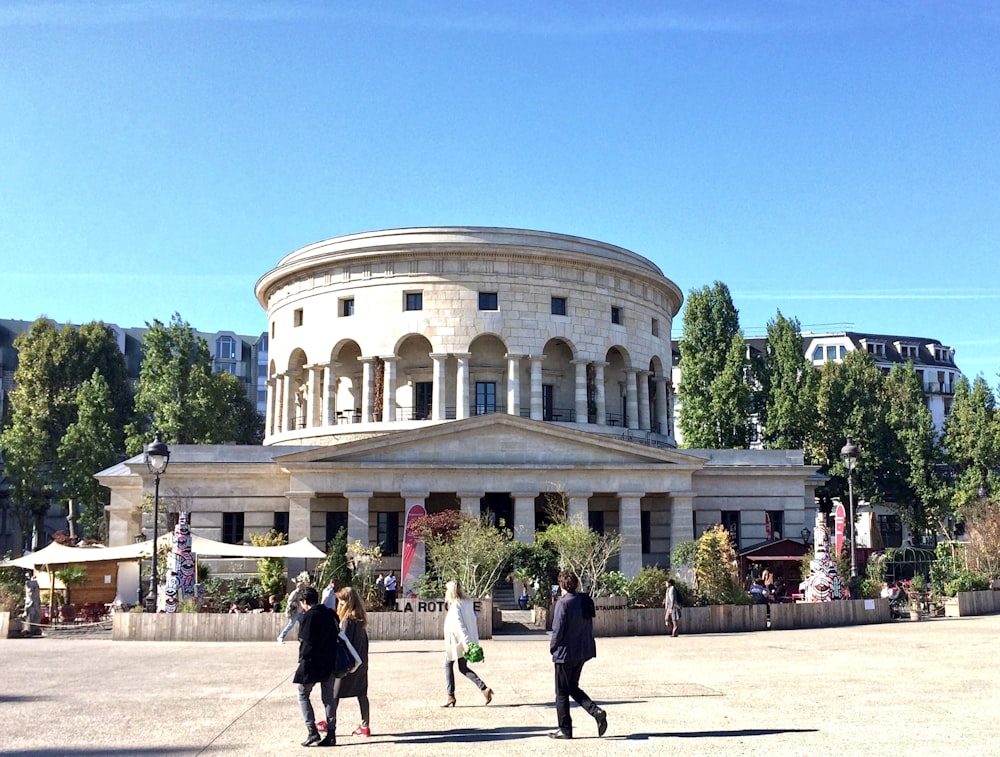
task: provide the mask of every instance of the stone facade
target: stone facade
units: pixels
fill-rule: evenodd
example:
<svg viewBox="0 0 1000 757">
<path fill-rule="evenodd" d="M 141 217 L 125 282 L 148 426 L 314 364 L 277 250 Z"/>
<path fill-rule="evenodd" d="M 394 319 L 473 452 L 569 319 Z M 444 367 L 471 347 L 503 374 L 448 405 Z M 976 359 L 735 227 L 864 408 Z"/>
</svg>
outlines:
<svg viewBox="0 0 1000 757">
<path fill-rule="evenodd" d="M 263 447 L 175 446 L 159 487 L 165 510 L 190 512 L 192 531 L 211 538 L 234 540 L 278 526 L 294 541 L 305 536 L 322 548 L 340 526 L 346 526 L 349 540 L 382 544 L 388 555 L 384 568 L 399 568 L 405 510 L 419 503 L 430 513 L 453 508 L 475 515 L 489 512 L 512 528 L 516 538 L 531 542 L 552 498 L 564 498 L 570 514 L 597 529 L 622 533 L 624 545 L 616 567 L 632 576 L 645 564 L 668 565 L 671 548 L 718 522 L 735 523 L 742 545 L 765 540 L 768 522 L 793 535 L 812 521 L 814 490 L 823 481 L 797 451 L 676 450 L 670 428 L 671 322 L 681 306 L 681 291 L 650 262 L 628 250 L 574 237 L 510 229 L 434 228 L 360 234 L 321 242 L 290 254 L 257 282 L 257 297 L 268 313 L 270 346 L 266 435 Z M 139 456 L 98 475 L 112 491 L 111 544 L 130 543 L 143 527 L 138 505 L 154 485 Z"/>
</svg>

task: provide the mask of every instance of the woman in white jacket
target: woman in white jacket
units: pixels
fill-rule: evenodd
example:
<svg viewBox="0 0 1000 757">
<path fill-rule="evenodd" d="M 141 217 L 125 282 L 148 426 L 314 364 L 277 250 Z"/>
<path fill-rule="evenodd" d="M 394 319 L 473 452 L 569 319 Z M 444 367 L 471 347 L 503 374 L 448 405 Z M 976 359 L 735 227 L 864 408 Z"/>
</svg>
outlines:
<svg viewBox="0 0 1000 757">
<path fill-rule="evenodd" d="M 472 643 L 479 644 L 477 625 L 472 602 L 464 598 L 461 588 L 457 581 L 449 581 L 446 588 L 445 601 L 448 608 L 444 624 L 445 660 L 445 670 L 448 701 L 442 706 L 451 707 L 456 705 L 455 690 L 454 662 L 458 663 L 459 672 L 469 679 L 482 691 L 487 705 L 492 701 L 493 691 L 469 667 L 463 655 Z"/>
</svg>

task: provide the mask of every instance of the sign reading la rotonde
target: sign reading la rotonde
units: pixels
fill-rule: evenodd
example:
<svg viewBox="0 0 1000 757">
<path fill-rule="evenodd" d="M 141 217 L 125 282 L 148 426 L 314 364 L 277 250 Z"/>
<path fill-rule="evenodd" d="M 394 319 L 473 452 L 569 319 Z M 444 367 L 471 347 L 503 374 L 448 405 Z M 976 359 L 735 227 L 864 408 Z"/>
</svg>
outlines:
<svg viewBox="0 0 1000 757">
<path fill-rule="evenodd" d="M 409 598 L 401 600 L 397 603 L 399 611 L 403 612 L 426 613 L 443 613 L 447 611 L 447 603 L 442 599 L 426 599 Z M 481 600 L 473 600 L 473 608 L 476 614 L 479 614 L 483 609 Z"/>
</svg>

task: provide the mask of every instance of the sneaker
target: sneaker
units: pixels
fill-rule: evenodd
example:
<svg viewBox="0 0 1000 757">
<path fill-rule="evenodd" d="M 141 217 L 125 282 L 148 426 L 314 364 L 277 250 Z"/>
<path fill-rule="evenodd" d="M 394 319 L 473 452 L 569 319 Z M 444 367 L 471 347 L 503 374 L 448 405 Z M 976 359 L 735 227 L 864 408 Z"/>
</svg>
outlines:
<svg viewBox="0 0 1000 757">
<path fill-rule="evenodd" d="M 371 736 L 370 729 L 368 726 L 359 725 L 352 733 L 353 736 L 360 736 L 367 737 Z"/>
<path fill-rule="evenodd" d="M 283 644 L 284 642 L 284 637 L 283 637 L 279 635 L 276 640 L 279 644 Z"/>
</svg>

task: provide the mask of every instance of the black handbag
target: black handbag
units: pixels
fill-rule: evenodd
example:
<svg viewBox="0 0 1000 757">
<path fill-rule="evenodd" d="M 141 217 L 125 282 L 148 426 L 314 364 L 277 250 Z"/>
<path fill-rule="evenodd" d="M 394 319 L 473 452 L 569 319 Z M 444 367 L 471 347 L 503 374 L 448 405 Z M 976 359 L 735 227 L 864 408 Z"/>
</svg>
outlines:
<svg viewBox="0 0 1000 757">
<path fill-rule="evenodd" d="M 361 666 L 362 661 L 358 653 L 342 629 L 339 634 L 335 656 L 334 677 L 339 679 L 347 676 L 356 671 Z"/>
</svg>

